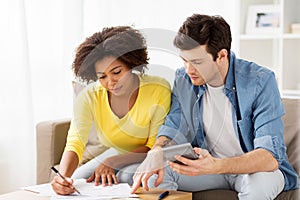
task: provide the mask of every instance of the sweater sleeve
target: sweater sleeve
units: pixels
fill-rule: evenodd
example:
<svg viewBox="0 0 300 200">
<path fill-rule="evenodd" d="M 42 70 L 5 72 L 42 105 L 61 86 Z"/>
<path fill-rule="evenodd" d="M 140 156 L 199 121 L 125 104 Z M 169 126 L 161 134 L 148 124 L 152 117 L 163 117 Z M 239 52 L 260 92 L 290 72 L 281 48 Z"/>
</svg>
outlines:
<svg viewBox="0 0 300 200">
<path fill-rule="evenodd" d="M 171 95 L 171 91 L 170 86 L 168 82 L 164 80 L 161 80 L 160 84 L 155 91 L 155 93 L 151 95 L 153 99 L 156 99 L 156 103 L 152 107 L 150 111 L 151 119 L 149 136 L 148 140 L 146 144 L 147 147 L 152 148 L 156 140 L 156 135 L 157 137 L 158 130 L 164 122 L 167 115 L 170 109 Z"/>
<path fill-rule="evenodd" d="M 77 97 L 74 105 L 73 112 L 73 116 L 71 122 L 70 128 L 68 132 L 67 141 L 66 146 L 64 151 L 72 151 L 76 153 L 79 159 L 79 163 L 81 161 L 85 146 L 88 140 L 89 135 L 91 127 L 93 121 L 92 108 L 93 105 L 87 89 L 84 89 Z"/>
</svg>

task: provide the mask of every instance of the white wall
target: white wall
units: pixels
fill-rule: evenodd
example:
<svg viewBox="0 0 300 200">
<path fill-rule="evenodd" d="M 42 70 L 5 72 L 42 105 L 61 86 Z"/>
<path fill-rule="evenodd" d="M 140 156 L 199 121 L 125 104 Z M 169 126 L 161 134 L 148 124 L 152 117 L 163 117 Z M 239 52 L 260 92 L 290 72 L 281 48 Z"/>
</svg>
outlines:
<svg viewBox="0 0 300 200">
<path fill-rule="evenodd" d="M 76 30 L 76 26 L 81 26 L 81 16 L 79 21 L 77 17 L 82 11 L 81 0 L 54 0 L 48 1 L 42 0 L 2 0 L 0 3 L 0 64 L 1 73 L 0 82 L 1 86 L 0 97 L 0 132 L 1 136 L 0 143 L 0 194 L 2 193 L 16 190 L 22 186 L 35 184 L 36 161 L 35 136 L 35 125 L 40 121 L 60 118 L 71 117 L 72 109 L 72 88 L 71 81 L 73 78 L 71 69 L 71 65 L 74 49 L 80 41 L 82 36 L 82 27 Z M 73 26 L 70 22 L 74 22 Z"/>
<path fill-rule="evenodd" d="M 166 0 L 160 1 L 154 0 L 150 1 L 130 0 L 125 1 L 115 0 L 104 0 L 100 1 L 96 0 L 86 0 L 84 4 L 84 21 L 83 25 L 84 29 L 84 36 L 88 36 L 106 26 L 123 25 L 133 25 L 137 28 L 143 30 L 148 41 L 150 59 L 149 74 L 162 74 L 161 71 L 166 72 L 169 80 L 172 80 L 174 73 L 169 73 L 182 65 L 182 62 L 178 55 L 176 50 L 173 46 L 172 41 L 175 34 L 186 18 L 194 13 L 198 13 L 214 15 L 221 15 L 231 26 L 233 37 L 232 49 L 238 53 L 238 40 L 239 22 L 238 18 L 239 14 L 238 10 L 239 6 L 239 1 L 235 0 L 221 1 L 223 0 L 184 0 Z"/>
<path fill-rule="evenodd" d="M 106 26 L 123 25 L 132 25 L 144 31 L 149 42 L 150 66 L 152 73 L 168 74 L 172 80 L 174 69 L 181 66 L 182 62 L 178 57 L 175 50 L 172 46 L 172 36 L 187 17 L 194 13 L 215 14 L 223 16 L 231 25 L 233 33 L 233 50 L 238 49 L 236 36 L 239 30 L 238 15 L 238 9 L 239 5 L 236 0 L 184 0 L 143 1 L 139 0 L 33 0 L 3 0 L 0 4 L 0 21 L 1 29 L 0 46 L 1 77 L 0 81 L 2 88 L 0 95 L 0 132 L 1 136 L 0 145 L 0 194 L 16 190 L 22 186 L 35 184 L 35 126 L 38 121 L 67 117 L 72 115 L 72 94 L 71 81 L 73 77 L 71 67 L 75 48 L 88 36 Z M 153 32 L 161 34 L 156 36 Z"/>
</svg>

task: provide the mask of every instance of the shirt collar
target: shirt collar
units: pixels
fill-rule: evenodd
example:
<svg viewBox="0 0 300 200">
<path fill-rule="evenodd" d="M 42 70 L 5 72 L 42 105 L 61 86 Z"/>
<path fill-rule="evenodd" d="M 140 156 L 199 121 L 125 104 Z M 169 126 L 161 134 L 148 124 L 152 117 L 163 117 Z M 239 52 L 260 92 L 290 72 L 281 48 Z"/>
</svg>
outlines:
<svg viewBox="0 0 300 200">
<path fill-rule="evenodd" d="M 230 58 L 229 67 L 225 83 L 225 89 L 227 89 L 231 91 L 235 91 L 236 90 L 235 81 L 234 70 L 235 66 L 234 65 L 236 58 L 235 54 L 231 51 L 230 54 Z"/>
</svg>

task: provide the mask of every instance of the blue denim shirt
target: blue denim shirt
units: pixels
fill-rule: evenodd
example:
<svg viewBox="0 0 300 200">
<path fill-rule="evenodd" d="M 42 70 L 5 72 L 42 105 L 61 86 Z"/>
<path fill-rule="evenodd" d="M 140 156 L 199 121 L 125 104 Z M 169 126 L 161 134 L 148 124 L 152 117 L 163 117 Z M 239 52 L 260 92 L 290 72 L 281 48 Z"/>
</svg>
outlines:
<svg viewBox="0 0 300 200">
<path fill-rule="evenodd" d="M 284 191 L 299 188 L 298 175 L 288 161 L 283 135 L 284 129 L 282 118 L 284 113 L 284 109 L 273 72 L 252 62 L 250 62 L 236 58 L 233 52 L 231 52 L 230 59 L 230 64 L 224 88 L 224 92 L 233 106 L 233 123 L 237 137 L 244 152 L 248 152 L 259 148 L 263 148 L 271 152 L 277 160 L 279 164 L 279 168 L 285 176 L 285 184 Z M 202 109 L 202 97 L 206 90 L 205 85 L 199 86 L 194 86 L 186 73 L 184 68 L 181 68 L 176 71 L 176 75 L 172 95 L 172 102 L 171 109 L 164 123 L 160 129 L 157 137 L 162 136 L 166 136 L 172 139 L 178 144 L 188 142 L 192 143 L 192 145 L 207 149 L 207 145 L 203 128 Z"/>
</svg>

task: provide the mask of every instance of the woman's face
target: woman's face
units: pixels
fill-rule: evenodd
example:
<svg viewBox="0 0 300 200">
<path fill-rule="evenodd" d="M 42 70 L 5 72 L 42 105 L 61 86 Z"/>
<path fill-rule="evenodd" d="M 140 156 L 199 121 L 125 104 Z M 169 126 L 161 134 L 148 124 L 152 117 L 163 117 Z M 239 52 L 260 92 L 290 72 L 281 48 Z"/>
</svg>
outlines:
<svg viewBox="0 0 300 200">
<path fill-rule="evenodd" d="M 129 86 L 129 84 L 132 82 L 128 80 L 133 77 L 130 68 L 124 63 L 112 56 L 110 56 L 96 62 L 95 64 L 95 68 L 96 74 L 99 80 L 103 87 L 105 87 L 107 91 L 113 94 L 113 95 L 120 96 L 127 93 Z"/>
</svg>

